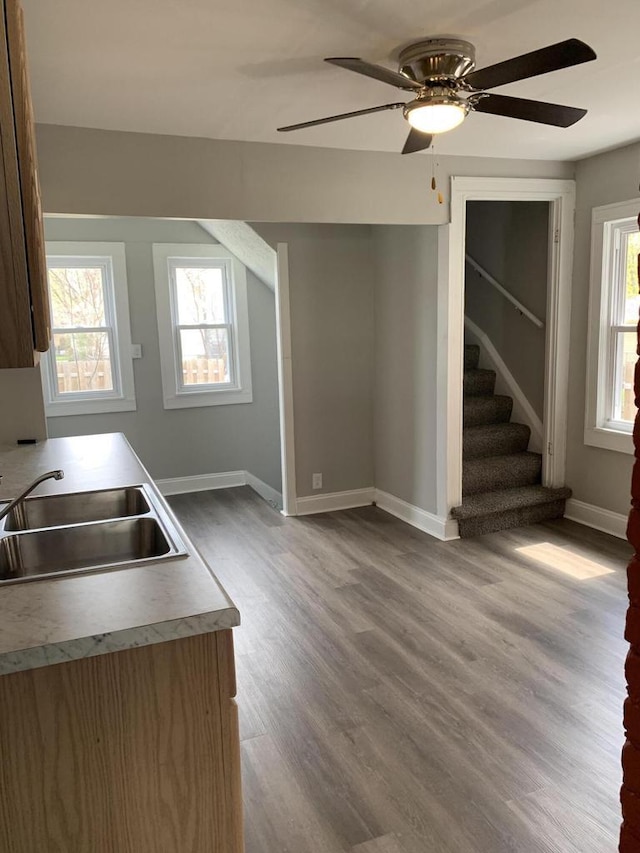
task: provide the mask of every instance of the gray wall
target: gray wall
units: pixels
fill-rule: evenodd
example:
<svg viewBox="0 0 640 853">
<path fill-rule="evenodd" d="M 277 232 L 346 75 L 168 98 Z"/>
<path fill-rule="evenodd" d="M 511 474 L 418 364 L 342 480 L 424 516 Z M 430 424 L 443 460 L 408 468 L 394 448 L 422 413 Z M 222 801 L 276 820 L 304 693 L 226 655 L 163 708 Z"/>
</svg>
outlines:
<svg viewBox="0 0 640 853">
<path fill-rule="evenodd" d="M 274 248 L 278 242 L 288 243 L 292 342 L 292 358 L 297 494 L 301 496 L 370 487 L 373 483 L 373 430 L 372 426 L 374 335 L 373 312 L 373 268 L 371 228 L 367 226 L 258 223 L 252 226 Z M 312 473 L 323 473 L 323 490 L 312 491 Z"/>
<path fill-rule="evenodd" d="M 54 213 L 235 219 L 257 222 L 328 223 L 442 223 L 449 220 L 449 204 L 439 205 L 435 194 L 429 191 L 428 158 L 421 154 L 405 158 L 397 154 L 334 150 L 291 145 L 259 144 L 40 125 L 36 130 L 44 209 Z M 311 473 L 323 472 L 326 493 L 373 485 L 373 261 L 369 227 L 264 225 L 263 232 L 272 245 L 281 240 L 290 244 L 297 489 L 300 496 L 311 494 Z M 439 157 L 440 184 L 447 187 L 450 174 L 565 178 L 573 175 L 572 163 L 451 157 Z"/>
<path fill-rule="evenodd" d="M 449 219 L 448 204 L 438 206 L 429 190 L 428 159 L 423 154 L 406 157 L 384 153 L 330 150 L 300 146 L 255 144 L 49 126 L 38 127 L 38 152 L 45 210 L 63 213 L 224 218 L 276 222 L 343 222 L 393 224 L 439 224 Z M 372 377 L 360 352 L 363 346 L 372 365 L 373 339 L 367 293 L 372 287 L 373 261 L 367 248 L 366 229 L 362 229 L 360 240 L 346 238 L 324 239 L 316 226 L 269 226 L 271 241 L 291 242 L 294 277 L 292 295 L 299 494 L 309 494 L 310 473 L 322 470 L 327 491 L 372 485 L 372 424 L 365 412 L 372 409 Z M 592 206 L 637 196 L 637 145 L 577 163 L 578 194 L 571 355 L 568 480 L 578 499 L 620 512 L 627 511 L 631 457 L 583 446 L 590 212 Z M 441 157 L 440 183 L 446 187 L 448 175 L 507 176 L 572 178 L 577 164 L 534 161 Z M 320 326 L 338 317 L 337 326 L 327 333 L 340 348 L 328 356 Z M 334 252 L 361 271 L 354 277 L 342 277 L 342 263 L 333 263 Z M 333 386 L 318 362 L 329 357 L 328 372 L 338 374 Z M 324 301 L 313 287 L 324 287 Z"/>
<path fill-rule="evenodd" d="M 546 317 L 548 254 L 549 204 L 545 202 L 474 201 L 467 204 L 466 251 L 528 309 L 544 321 Z M 542 421 L 544 408 L 545 328 L 539 329 L 525 317 L 520 315 L 502 295 L 467 264 L 465 287 L 465 312 L 490 339 Z"/>
<path fill-rule="evenodd" d="M 437 456 L 436 431 L 437 325 L 437 226 L 375 226 L 373 230 L 375 269 L 375 382 L 374 389 L 375 482 L 377 487 L 429 512 L 436 513 L 436 466 Z"/>
<path fill-rule="evenodd" d="M 449 220 L 448 204 L 438 205 L 436 194 L 429 190 L 430 162 L 424 153 L 404 157 L 399 154 L 328 149 L 305 146 L 228 141 L 43 125 L 37 127 L 38 159 L 45 211 L 61 213 L 180 217 L 198 219 L 236 219 L 249 221 L 402 224 L 441 224 Z M 438 156 L 438 179 L 446 194 L 451 174 L 479 176 L 573 178 L 573 164 L 552 161 Z"/>
<path fill-rule="evenodd" d="M 18 439 L 31 438 L 42 440 L 47 437 L 46 421 L 44 411 L 41 380 L 39 367 L 33 368 L 7 369 L 0 370 L 0 443 L 14 444 Z"/>
<path fill-rule="evenodd" d="M 584 428 L 590 258 L 591 212 L 593 207 L 637 198 L 640 194 L 638 190 L 638 164 L 640 160 L 640 143 L 577 162 L 577 198 L 572 306 L 567 465 L 567 482 L 572 488 L 576 499 L 626 515 L 629 511 L 630 485 L 633 457 L 620 452 L 586 446 L 583 439 Z"/>
<path fill-rule="evenodd" d="M 47 218 L 45 228 L 47 240 L 125 242 L 132 332 L 132 340 L 143 347 L 143 358 L 134 362 L 137 411 L 105 414 L 48 418 L 50 437 L 123 431 L 154 478 L 169 478 L 246 469 L 277 490 L 281 490 L 275 315 L 274 293 L 248 272 L 248 292 L 253 390 L 253 403 L 172 410 L 164 410 L 163 405 L 153 271 L 152 246 L 154 242 L 203 243 L 216 242 L 194 222 L 127 218 L 77 219 Z"/>
</svg>

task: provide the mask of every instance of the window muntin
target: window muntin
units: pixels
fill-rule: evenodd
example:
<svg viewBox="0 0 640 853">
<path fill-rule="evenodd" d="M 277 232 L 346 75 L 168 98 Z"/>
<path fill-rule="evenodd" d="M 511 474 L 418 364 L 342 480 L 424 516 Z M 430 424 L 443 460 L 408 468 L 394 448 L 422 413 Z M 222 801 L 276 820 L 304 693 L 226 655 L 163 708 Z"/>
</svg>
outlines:
<svg viewBox="0 0 640 853">
<path fill-rule="evenodd" d="M 52 341 L 49 362 L 52 397 L 56 400 L 73 397 L 107 397 L 120 396 L 121 386 L 117 360 L 117 328 L 113 303 L 113 271 L 111 258 L 77 258 L 48 256 L 47 263 L 52 319 Z"/>
<path fill-rule="evenodd" d="M 164 404 L 166 409 L 252 402 L 252 388 L 246 267 L 222 246 L 217 244 L 153 244 L 153 253 Z"/>
<path fill-rule="evenodd" d="M 179 394 L 211 389 L 236 387 L 236 372 L 233 344 L 233 304 L 228 265 L 220 261 L 169 259 L 169 270 L 175 330 L 176 364 Z"/>
<path fill-rule="evenodd" d="M 42 377 L 46 416 L 65 416 L 136 410 L 132 359 L 125 248 L 124 243 L 88 242 L 61 242 L 46 243 L 47 270 L 51 306 L 52 344 L 42 360 Z"/>
<path fill-rule="evenodd" d="M 603 273 L 608 275 L 610 281 L 604 283 L 603 291 L 609 290 L 607 318 L 608 340 L 606 359 L 606 381 L 603 426 L 621 431 L 631 432 L 635 415 L 633 387 L 633 375 L 636 358 L 636 328 L 640 303 L 637 280 L 637 257 L 640 250 L 640 235 L 635 217 L 606 223 L 604 230 L 604 247 L 609 256 L 603 267 Z"/>
<path fill-rule="evenodd" d="M 637 257 L 640 250 L 640 234 L 638 230 L 637 219 L 640 199 L 593 209 L 592 217 L 591 266 L 585 429 L 584 438 L 586 444 L 629 453 L 634 452 L 631 436 L 636 411 L 633 390 L 633 377 L 636 359 L 636 329 L 640 304 L 637 280 Z"/>
</svg>

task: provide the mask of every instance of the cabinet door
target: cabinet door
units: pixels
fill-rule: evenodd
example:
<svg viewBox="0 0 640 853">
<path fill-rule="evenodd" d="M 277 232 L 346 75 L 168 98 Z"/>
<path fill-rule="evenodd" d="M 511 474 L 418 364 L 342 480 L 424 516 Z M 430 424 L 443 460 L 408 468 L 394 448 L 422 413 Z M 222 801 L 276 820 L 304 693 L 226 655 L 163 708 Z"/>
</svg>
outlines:
<svg viewBox="0 0 640 853">
<path fill-rule="evenodd" d="M 34 350 L 45 351 L 49 348 L 50 323 L 41 207 L 36 164 L 33 117 L 28 84 L 22 11 L 18 0 L 0 0 L 0 197 L 5 201 L 0 206 L 0 368 L 30 367 L 36 363 Z"/>
<path fill-rule="evenodd" d="M 14 120 L 16 129 L 16 139 L 24 225 L 26 255 L 32 313 L 34 349 L 39 352 L 47 351 L 50 344 L 50 314 L 41 202 L 37 168 L 33 111 L 29 84 L 23 13 L 18 0 L 6 0 L 9 55 Z"/>
<path fill-rule="evenodd" d="M 0 196 L 4 203 L 0 205 L 0 367 L 27 367 L 33 365 L 33 335 L 31 325 L 31 309 L 22 214 L 22 207 L 18 166 L 7 42 L 6 19 L 3 13 L 0 17 Z"/>
</svg>

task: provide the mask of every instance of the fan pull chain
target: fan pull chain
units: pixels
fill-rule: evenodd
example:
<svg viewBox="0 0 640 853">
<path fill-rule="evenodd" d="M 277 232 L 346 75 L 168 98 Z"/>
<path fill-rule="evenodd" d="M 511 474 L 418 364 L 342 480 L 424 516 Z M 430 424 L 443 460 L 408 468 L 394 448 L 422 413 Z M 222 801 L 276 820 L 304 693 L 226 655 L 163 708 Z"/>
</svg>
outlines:
<svg viewBox="0 0 640 853">
<path fill-rule="evenodd" d="M 437 191 L 437 199 L 439 204 L 444 204 L 444 199 L 443 194 L 439 191 L 437 187 L 436 174 L 436 165 L 439 166 L 435 161 L 435 142 L 432 142 L 430 150 L 431 162 L 431 191 Z"/>
</svg>

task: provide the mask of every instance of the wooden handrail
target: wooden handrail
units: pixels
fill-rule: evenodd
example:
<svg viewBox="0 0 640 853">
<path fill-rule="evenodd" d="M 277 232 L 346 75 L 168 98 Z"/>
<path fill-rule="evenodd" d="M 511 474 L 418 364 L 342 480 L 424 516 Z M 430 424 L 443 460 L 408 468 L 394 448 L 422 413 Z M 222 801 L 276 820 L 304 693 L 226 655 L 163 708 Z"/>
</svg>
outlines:
<svg viewBox="0 0 640 853">
<path fill-rule="evenodd" d="M 468 254 L 465 254 L 466 261 L 484 278 L 510 302 L 512 303 L 517 311 L 528 319 L 539 328 L 544 328 L 544 322 L 529 310 L 515 297 L 476 261 Z"/>
</svg>

